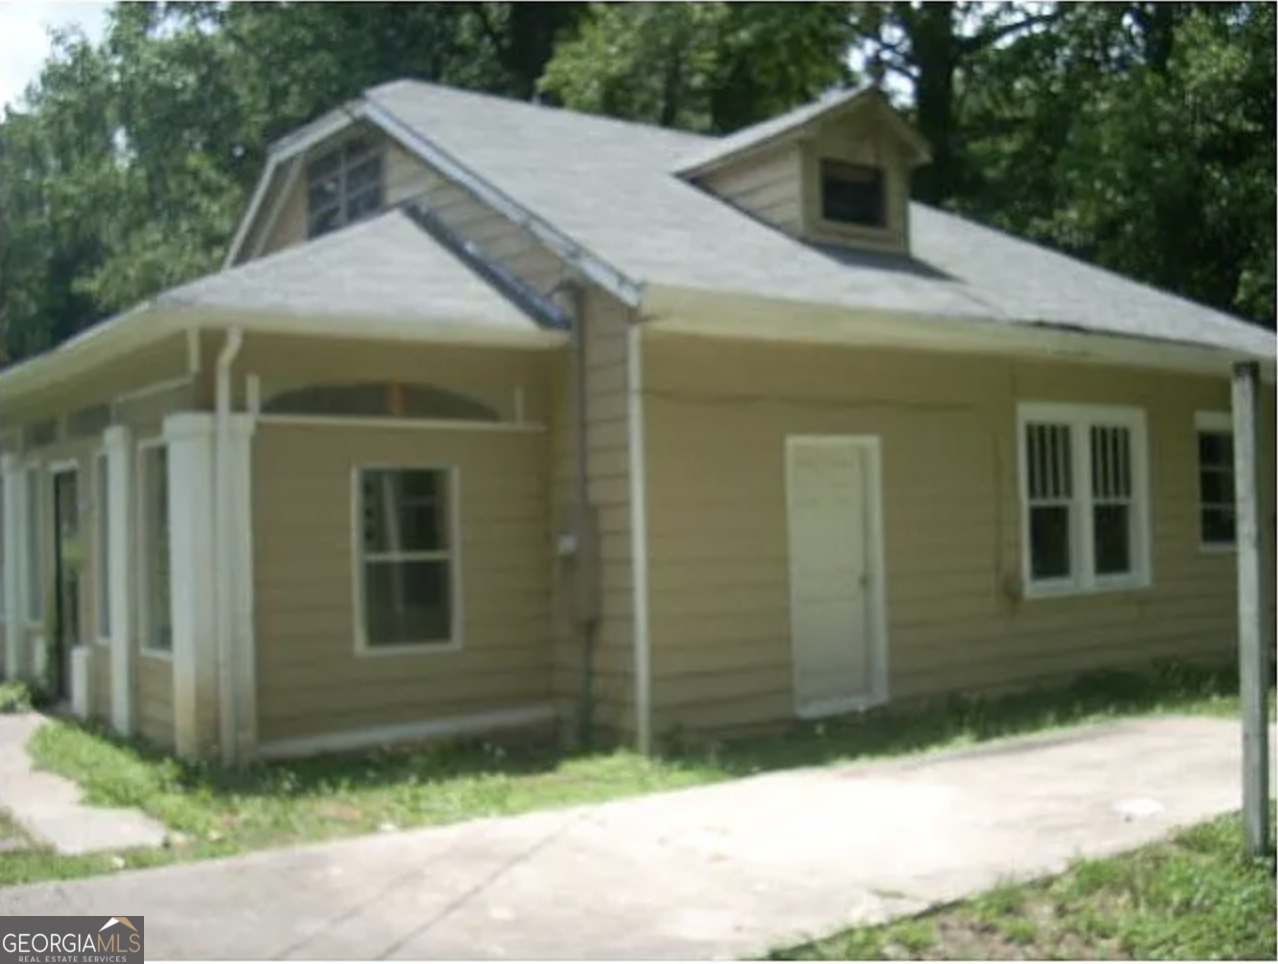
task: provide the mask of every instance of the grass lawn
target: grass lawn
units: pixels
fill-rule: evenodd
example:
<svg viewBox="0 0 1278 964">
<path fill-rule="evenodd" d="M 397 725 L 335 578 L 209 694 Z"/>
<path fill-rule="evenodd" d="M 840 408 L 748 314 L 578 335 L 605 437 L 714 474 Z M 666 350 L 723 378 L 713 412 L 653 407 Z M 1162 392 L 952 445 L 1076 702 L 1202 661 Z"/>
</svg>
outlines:
<svg viewBox="0 0 1278 964">
<path fill-rule="evenodd" d="M 667 734 L 673 748 L 660 758 L 645 758 L 628 751 L 566 754 L 549 747 L 504 748 L 482 742 L 389 750 L 227 770 L 215 766 L 185 763 L 96 729 L 59 721 L 39 729 L 29 748 L 37 765 L 79 782 L 89 803 L 138 808 L 164 822 L 175 834 L 167 848 L 70 859 L 37 850 L 24 854 L 0 854 L 0 885 L 205 857 L 387 829 L 458 821 L 710 783 L 769 770 L 944 749 L 1061 726 L 1129 715 L 1172 712 L 1238 714 L 1236 670 L 1166 666 L 1145 672 L 1090 674 L 1068 685 L 988 699 L 954 698 L 906 708 L 887 708 L 833 722 L 799 725 L 779 735 L 738 740 L 711 747 L 680 746 L 679 734 Z"/>
<path fill-rule="evenodd" d="M 1274 960 L 1276 955 L 1274 862 L 1270 859 L 1252 861 L 1243 856 L 1242 820 L 1235 814 L 1189 829 L 1173 838 L 1112 858 L 1079 861 L 1059 877 L 1023 885 L 1004 886 L 973 899 L 916 917 L 875 927 L 856 928 L 825 940 L 771 955 L 776 960 L 976 960 L 999 959 Z"/>
</svg>

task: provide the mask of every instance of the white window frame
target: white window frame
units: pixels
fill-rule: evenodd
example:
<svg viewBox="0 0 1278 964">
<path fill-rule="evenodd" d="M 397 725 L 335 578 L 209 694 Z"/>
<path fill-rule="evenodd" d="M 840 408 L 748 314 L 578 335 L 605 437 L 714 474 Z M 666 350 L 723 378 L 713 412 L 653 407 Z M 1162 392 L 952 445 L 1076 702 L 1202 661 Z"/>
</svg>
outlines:
<svg viewBox="0 0 1278 964">
<path fill-rule="evenodd" d="M 428 464 L 362 463 L 353 466 L 351 473 L 352 563 L 355 651 L 358 656 L 376 657 L 391 655 L 456 653 L 463 647 L 461 514 L 460 469 L 454 465 Z M 364 606 L 364 573 L 365 563 L 362 500 L 362 474 L 369 471 L 429 471 L 447 475 L 450 548 L 446 551 L 400 553 L 399 560 L 406 561 L 449 560 L 450 566 L 451 610 L 451 631 L 449 640 L 385 645 L 369 645 Z"/>
<path fill-rule="evenodd" d="M 1147 421 L 1144 409 L 1138 407 L 1046 402 L 1022 402 L 1017 405 L 1016 431 L 1019 474 L 1021 554 L 1023 596 L 1035 598 L 1148 588 L 1152 584 L 1150 504 Z M 1032 578 L 1028 457 L 1025 427 L 1033 422 L 1068 426 L 1071 440 L 1071 576 L 1037 581 Z M 1095 574 L 1091 439 L 1090 430 L 1094 426 L 1127 428 L 1131 438 L 1132 510 L 1130 516 L 1133 529 L 1132 572 L 1114 575 Z"/>
<path fill-rule="evenodd" d="M 110 646 L 111 632 L 108 620 L 110 609 L 109 563 L 110 559 L 109 531 L 110 527 L 108 498 L 109 486 L 109 463 L 107 450 L 103 447 L 94 452 L 93 461 L 94 554 L 93 559 L 94 620 L 94 632 L 99 645 Z"/>
<path fill-rule="evenodd" d="M 21 573 L 23 606 L 22 618 L 30 628 L 42 629 L 44 625 L 47 590 L 44 568 L 45 562 L 45 529 L 44 468 L 38 460 L 26 464 L 22 471 L 22 504 L 25 518 L 21 532 L 23 569 Z M 33 559 L 33 543 L 35 551 Z"/>
<path fill-rule="evenodd" d="M 173 620 L 170 616 L 171 645 L 168 649 L 151 646 L 150 568 L 147 523 L 149 513 L 147 502 L 151 495 L 146 463 L 149 453 L 156 449 L 167 449 L 169 442 L 162 436 L 139 441 L 136 451 L 135 475 L 137 554 L 137 620 L 139 636 L 139 653 L 144 657 L 173 661 Z M 172 600 L 172 573 L 170 560 L 170 604 Z M 171 555 L 172 524 L 169 528 L 170 548 Z"/>
<path fill-rule="evenodd" d="M 1234 430 L 1232 414 L 1228 412 L 1216 411 L 1197 411 L 1195 415 L 1194 437 L 1193 441 L 1194 475 L 1196 498 L 1195 526 L 1200 552 L 1207 554 L 1231 554 L 1236 552 L 1237 541 L 1236 530 L 1234 539 L 1228 542 L 1207 542 L 1203 540 L 1201 515 L 1204 505 L 1202 500 L 1201 483 L 1202 464 L 1199 452 L 1199 436 L 1204 433 L 1227 434 L 1233 440 Z M 1232 478 L 1233 468 L 1231 464 L 1230 469 Z"/>
</svg>

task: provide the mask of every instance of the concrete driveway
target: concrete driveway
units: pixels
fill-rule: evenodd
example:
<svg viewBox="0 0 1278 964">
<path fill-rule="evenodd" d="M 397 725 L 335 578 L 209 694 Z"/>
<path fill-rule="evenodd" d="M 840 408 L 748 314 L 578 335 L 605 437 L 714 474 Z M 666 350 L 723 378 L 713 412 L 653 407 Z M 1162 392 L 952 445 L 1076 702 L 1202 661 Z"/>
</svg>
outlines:
<svg viewBox="0 0 1278 964">
<path fill-rule="evenodd" d="M 590 806 L 411 831 L 72 882 L 24 886 L 0 891 L 3 914 L 144 914 L 149 959 L 728 958 L 754 955 L 860 922 L 875 922 L 988 887 L 1008 877 L 1025 878 L 1059 870 L 1076 854 L 1099 855 L 1126 849 L 1239 806 L 1240 726 L 1225 720 L 1163 718 L 1091 727 L 927 758 L 776 773 L 713 786 Z"/>
</svg>

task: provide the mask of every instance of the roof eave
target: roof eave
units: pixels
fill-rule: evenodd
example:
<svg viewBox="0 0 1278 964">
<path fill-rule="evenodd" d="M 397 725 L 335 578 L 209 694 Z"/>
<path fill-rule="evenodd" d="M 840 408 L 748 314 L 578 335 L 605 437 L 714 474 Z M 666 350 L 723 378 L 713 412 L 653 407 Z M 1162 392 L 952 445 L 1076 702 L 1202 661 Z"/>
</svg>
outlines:
<svg viewBox="0 0 1278 964">
<path fill-rule="evenodd" d="M 1275 382 L 1275 356 L 1271 353 L 1104 332 L 1045 322 L 1015 323 L 978 316 L 941 318 L 916 314 L 731 294 L 677 286 L 648 285 L 640 315 L 666 331 L 724 337 L 763 338 L 801 342 L 887 347 L 928 351 L 982 353 L 1166 369 L 1225 377 L 1234 363 L 1259 360 L 1265 382 Z"/>
</svg>

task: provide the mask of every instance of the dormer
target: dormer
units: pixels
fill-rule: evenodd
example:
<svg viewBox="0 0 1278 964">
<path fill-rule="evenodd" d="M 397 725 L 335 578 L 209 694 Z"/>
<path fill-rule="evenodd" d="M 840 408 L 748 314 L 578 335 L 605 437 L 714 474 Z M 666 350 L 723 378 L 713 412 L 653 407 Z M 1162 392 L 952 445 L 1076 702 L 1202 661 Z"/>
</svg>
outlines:
<svg viewBox="0 0 1278 964">
<path fill-rule="evenodd" d="M 675 173 L 748 213 L 793 236 L 812 243 L 909 254 L 908 211 L 911 171 L 931 158 L 926 142 L 891 106 L 878 88 L 867 88 L 826 98 L 714 142 L 705 153 L 681 165 Z"/>
</svg>

